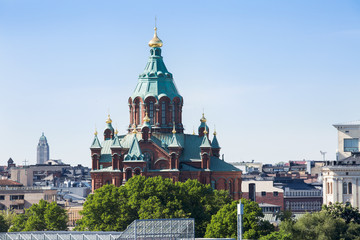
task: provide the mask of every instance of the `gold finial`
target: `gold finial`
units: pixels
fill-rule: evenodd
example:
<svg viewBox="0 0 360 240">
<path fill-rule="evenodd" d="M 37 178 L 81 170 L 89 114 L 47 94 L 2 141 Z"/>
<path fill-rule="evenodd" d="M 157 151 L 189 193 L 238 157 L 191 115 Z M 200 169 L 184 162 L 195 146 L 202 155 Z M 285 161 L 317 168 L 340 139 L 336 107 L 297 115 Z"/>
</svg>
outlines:
<svg viewBox="0 0 360 240">
<path fill-rule="evenodd" d="M 155 23 L 154 34 L 153 38 L 149 41 L 148 45 L 151 47 L 161 47 L 163 46 L 163 42 L 158 38 L 157 34 L 156 19 L 155 17 Z"/>
<path fill-rule="evenodd" d="M 132 133 L 137 134 L 139 132 L 136 130 L 136 126 L 134 122 L 133 127 L 134 128 L 132 132 Z"/>
<path fill-rule="evenodd" d="M 108 114 L 108 119 L 106 121 L 107 125 L 108 124 L 112 123 L 112 121 L 110 117 L 110 114 Z"/>
<path fill-rule="evenodd" d="M 207 121 L 204 115 L 204 113 L 202 113 L 202 119 L 201 117 L 200 121 L 205 123 Z"/>
<path fill-rule="evenodd" d="M 208 133 L 206 129 L 206 125 L 203 132 L 205 136 L 207 133 L 208 135 Z"/>
<path fill-rule="evenodd" d="M 214 130 L 213 135 L 216 136 L 217 134 L 216 130 L 216 126 L 214 124 Z"/>
<path fill-rule="evenodd" d="M 195 135 L 194 125 L 193 127 L 193 131 L 192 135 Z"/>
<path fill-rule="evenodd" d="M 173 128 L 172 133 L 175 134 L 176 133 L 175 126 L 175 122 L 173 122 Z"/>
<path fill-rule="evenodd" d="M 118 129 L 116 127 L 115 134 L 116 135 L 118 135 Z"/>
<path fill-rule="evenodd" d="M 143 120 L 145 122 L 150 122 L 150 117 L 149 119 L 148 114 L 145 108 L 146 114 L 145 112 L 145 116 Z"/>
<path fill-rule="evenodd" d="M 96 129 L 95 130 L 94 134 L 96 137 L 98 133 Z"/>
</svg>

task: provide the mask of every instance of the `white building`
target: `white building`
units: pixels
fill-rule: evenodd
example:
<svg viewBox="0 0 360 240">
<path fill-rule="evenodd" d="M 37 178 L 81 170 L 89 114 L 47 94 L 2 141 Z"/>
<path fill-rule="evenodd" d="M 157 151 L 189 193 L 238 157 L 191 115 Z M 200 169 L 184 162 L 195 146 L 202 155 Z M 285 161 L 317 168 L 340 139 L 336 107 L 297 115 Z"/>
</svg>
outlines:
<svg viewBox="0 0 360 240">
<path fill-rule="evenodd" d="M 353 152 L 358 152 L 359 150 L 360 126 L 360 121 L 355 121 L 351 122 L 343 123 L 339 124 L 335 124 L 333 125 L 338 131 L 338 147 L 337 160 L 341 160 L 351 156 L 352 151 Z"/>
<path fill-rule="evenodd" d="M 359 203 L 360 183 L 360 153 L 353 153 L 353 155 L 349 157 L 342 160 L 336 161 L 327 161 L 324 166 L 322 170 L 323 178 L 323 203 L 328 204 L 337 202 L 344 203 L 350 203 L 354 207 L 360 207 Z"/>
</svg>

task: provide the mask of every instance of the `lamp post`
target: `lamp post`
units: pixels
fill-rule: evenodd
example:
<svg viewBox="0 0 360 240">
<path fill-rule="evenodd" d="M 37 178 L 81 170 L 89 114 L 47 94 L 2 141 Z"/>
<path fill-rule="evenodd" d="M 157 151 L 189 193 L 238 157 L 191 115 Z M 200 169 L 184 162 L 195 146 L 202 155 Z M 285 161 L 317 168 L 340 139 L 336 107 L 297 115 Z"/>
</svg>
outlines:
<svg viewBox="0 0 360 240">
<path fill-rule="evenodd" d="M 242 240 L 242 217 L 244 213 L 243 204 L 240 202 L 237 206 L 237 238 L 238 240 Z"/>
</svg>

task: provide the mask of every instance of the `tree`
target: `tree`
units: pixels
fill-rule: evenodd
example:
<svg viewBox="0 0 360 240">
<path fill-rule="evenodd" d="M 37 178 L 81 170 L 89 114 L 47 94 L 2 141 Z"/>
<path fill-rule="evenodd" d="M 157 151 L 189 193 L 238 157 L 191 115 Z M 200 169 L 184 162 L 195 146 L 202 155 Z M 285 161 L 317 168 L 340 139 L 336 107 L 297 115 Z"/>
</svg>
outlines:
<svg viewBox="0 0 360 240">
<path fill-rule="evenodd" d="M 224 205 L 212 218 L 210 223 L 207 227 L 205 237 L 210 238 L 235 238 L 237 233 L 237 207 L 238 201 L 233 201 L 232 203 Z M 241 199 L 241 201 L 244 205 L 243 226 L 243 237 L 246 239 L 256 239 L 261 236 L 266 235 L 273 231 L 274 231 L 274 227 L 267 221 L 262 220 L 263 214 L 261 209 L 256 202 L 251 201 L 246 199 Z"/>
<path fill-rule="evenodd" d="M 81 212 L 83 216 L 77 223 L 75 230 L 102 231 L 123 231 L 133 221 L 137 219 L 185 218 L 194 218 L 196 223 L 196 236 L 202 237 L 205 233 L 206 225 L 211 221 L 211 216 L 217 212 L 220 208 L 220 204 L 225 204 L 231 202 L 228 192 L 214 190 L 208 185 L 204 185 L 195 180 L 188 180 L 185 182 L 178 182 L 174 183 L 169 179 L 165 179 L 159 176 L 155 177 L 133 176 L 124 186 L 118 187 L 111 185 L 106 185 L 98 189 L 91 195 L 87 199 Z"/>
<path fill-rule="evenodd" d="M 292 240 L 293 238 L 291 233 L 288 233 L 283 230 L 279 230 L 281 231 L 275 231 L 265 236 L 260 237 L 259 240 Z"/>
<path fill-rule="evenodd" d="M 15 218 L 17 214 L 15 212 L 7 210 L 4 210 L 0 211 L 0 232 L 7 232 L 10 227 L 11 226 L 12 226 L 14 219 Z M 5 222 L 2 221 L 4 220 Z"/>
<path fill-rule="evenodd" d="M 6 220 L 3 215 L 0 215 L 0 232 L 7 232 L 9 227 L 9 226 Z"/>
<path fill-rule="evenodd" d="M 331 205 L 323 205 L 322 210 L 323 210 L 329 213 L 332 217 L 336 218 L 340 218 L 344 220 L 347 224 L 351 222 L 355 223 L 360 224 L 360 213 L 358 208 L 354 208 L 349 204 L 337 203 L 339 202 L 336 203 Z"/>
<path fill-rule="evenodd" d="M 24 214 L 20 214 L 15 217 L 13 224 L 9 231 L 11 232 L 20 231 L 52 231 L 67 230 L 67 215 L 66 211 L 60 207 L 54 202 L 50 203 L 44 200 L 40 200 L 38 204 L 34 204 L 28 209 L 26 209 Z"/>
<path fill-rule="evenodd" d="M 289 223 L 289 221 L 285 221 L 284 227 L 282 223 L 280 225 L 280 229 L 288 233 L 292 234 L 294 240 L 311 240 L 315 239 L 326 240 L 336 240 L 341 239 L 345 236 L 347 229 L 347 224 L 341 219 L 333 218 L 325 211 L 319 211 L 321 212 L 308 213 L 298 219 L 298 221 L 294 223 Z"/>
</svg>

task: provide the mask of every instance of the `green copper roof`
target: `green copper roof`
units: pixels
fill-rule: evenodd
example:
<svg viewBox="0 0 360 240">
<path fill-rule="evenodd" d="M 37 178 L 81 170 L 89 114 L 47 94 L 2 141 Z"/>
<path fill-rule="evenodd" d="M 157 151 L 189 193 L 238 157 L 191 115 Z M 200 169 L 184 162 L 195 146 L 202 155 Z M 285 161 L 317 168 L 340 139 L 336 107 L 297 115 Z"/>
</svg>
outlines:
<svg viewBox="0 0 360 240">
<path fill-rule="evenodd" d="M 107 123 L 107 125 L 105 129 L 109 129 L 113 131 L 115 129 L 113 128 L 111 123 Z"/>
<path fill-rule="evenodd" d="M 201 148 L 211 148 L 210 142 L 207 136 L 207 135 L 206 133 L 203 137 L 200 147 Z"/>
<path fill-rule="evenodd" d="M 201 123 L 198 129 L 200 131 L 201 128 L 205 128 L 207 132 L 208 131 L 209 133 L 209 128 L 206 123 L 207 122 L 201 122 Z"/>
<path fill-rule="evenodd" d="M 121 148 L 121 145 L 119 139 L 117 135 L 116 134 L 112 143 L 111 148 Z"/>
<path fill-rule="evenodd" d="M 97 148 L 101 148 L 100 142 L 99 141 L 97 135 L 96 136 L 95 134 L 94 139 L 90 148 L 93 149 Z"/>
<path fill-rule="evenodd" d="M 144 157 L 142 153 L 137 139 L 136 134 L 133 134 L 133 138 L 132 143 L 127 155 L 125 156 L 125 160 L 143 160 Z"/>
<path fill-rule="evenodd" d="M 178 134 L 174 133 L 176 134 L 173 134 L 170 144 L 170 145 L 167 146 L 169 147 L 182 147 L 177 137 Z"/>
<path fill-rule="evenodd" d="M 216 157 L 212 156 L 210 162 L 210 170 L 215 171 L 241 171 L 241 170 L 237 168 L 233 165 L 222 160 Z"/>
<path fill-rule="evenodd" d="M 212 148 L 216 149 L 220 148 L 219 143 L 218 143 L 216 135 L 214 135 L 211 145 Z"/>
<path fill-rule="evenodd" d="M 167 96 L 171 100 L 176 97 L 182 98 L 177 89 L 173 80 L 173 76 L 167 69 L 163 61 L 163 57 L 161 55 L 161 48 L 151 48 L 150 51 L 151 55 L 150 56 L 147 64 L 142 74 L 139 75 L 138 83 L 131 97 L 133 100 L 137 97 L 144 99 L 149 96 L 152 96 L 159 100 L 163 96 Z"/>
</svg>

